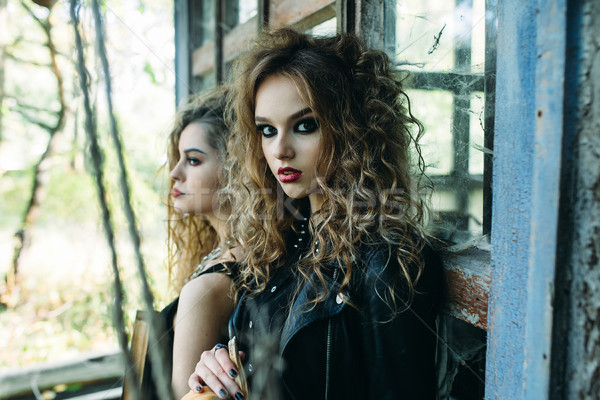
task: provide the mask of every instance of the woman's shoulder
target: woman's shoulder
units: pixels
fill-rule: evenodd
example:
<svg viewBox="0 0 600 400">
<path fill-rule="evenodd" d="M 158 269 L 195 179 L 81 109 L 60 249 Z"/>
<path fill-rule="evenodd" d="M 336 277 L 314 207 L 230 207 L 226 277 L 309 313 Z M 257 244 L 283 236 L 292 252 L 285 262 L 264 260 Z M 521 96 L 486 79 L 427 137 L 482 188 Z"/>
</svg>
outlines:
<svg viewBox="0 0 600 400">
<path fill-rule="evenodd" d="M 231 279 L 235 279 L 239 271 L 240 267 L 240 263 L 236 261 L 220 261 L 218 262 L 209 264 L 201 269 L 197 270 L 197 272 L 191 276 L 186 284 L 195 281 L 200 278 L 206 276 L 216 274 L 221 274 L 226 276 Z"/>
<path fill-rule="evenodd" d="M 220 296 L 224 293 L 229 293 L 230 289 L 233 284 L 231 273 L 233 266 L 228 263 L 214 264 L 202 271 L 202 273 L 190 280 L 182 287 L 180 294 L 180 299 L 188 301 L 192 299 L 207 298 L 213 296 Z"/>
<path fill-rule="evenodd" d="M 399 244 L 383 241 L 363 243 L 358 247 L 358 257 L 360 261 L 364 266 L 366 271 L 373 273 L 379 273 L 389 269 L 394 270 L 400 264 L 401 260 L 406 262 L 410 268 L 418 267 L 425 268 L 432 270 L 441 270 L 442 266 L 441 260 L 437 251 L 428 239 L 423 241 L 422 246 L 414 246 L 418 249 L 408 249 L 404 246 Z"/>
<path fill-rule="evenodd" d="M 405 293 L 410 286 L 407 281 L 407 273 L 414 285 L 414 292 L 417 296 L 422 295 L 432 295 L 436 303 L 444 299 L 445 281 L 442 262 L 437 250 L 429 241 L 425 241 L 421 249 L 412 253 L 397 244 L 385 242 L 373 243 L 361 246 L 360 256 L 361 260 L 359 269 L 364 274 L 362 278 L 366 282 L 373 282 L 378 287 L 389 287 L 396 286 L 400 293 Z"/>
</svg>

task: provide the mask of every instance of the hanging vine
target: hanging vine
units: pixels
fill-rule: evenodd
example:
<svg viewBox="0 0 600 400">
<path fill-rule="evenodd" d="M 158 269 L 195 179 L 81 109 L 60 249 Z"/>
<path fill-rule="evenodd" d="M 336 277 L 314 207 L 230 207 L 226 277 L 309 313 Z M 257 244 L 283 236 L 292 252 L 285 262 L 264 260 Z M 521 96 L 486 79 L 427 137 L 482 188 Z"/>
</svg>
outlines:
<svg viewBox="0 0 600 400">
<path fill-rule="evenodd" d="M 153 298 L 146 276 L 146 267 L 140 249 L 140 237 L 133 208 L 131 204 L 131 196 L 121 140 L 113 111 L 112 98 L 112 87 L 108 59 L 105 44 L 105 32 L 98 0 L 92 0 L 92 7 L 96 31 L 96 41 L 97 53 L 100 59 L 104 76 L 111 135 L 116 152 L 119 165 L 119 176 L 125 214 L 128 222 L 129 233 L 133 243 L 138 271 L 142 288 L 142 293 L 145 307 L 150 319 L 151 328 L 149 333 L 150 343 L 158 343 L 158 333 L 164 331 L 162 321 L 154 311 Z M 170 388 L 170 379 L 167 379 L 163 365 L 166 365 L 166 357 L 162 352 L 162 346 L 149 346 L 149 352 L 153 367 L 153 377 L 156 381 L 159 394 L 162 399 L 172 399 Z"/>
<path fill-rule="evenodd" d="M 127 369 L 133 372 L 135 380 L 135 372 L 131 355 L 128 348 L 128 340 L 125 329 L 124 317 L 122 308 L 123 298 L 123 289 L 121 281 L 115 242 L 114 231 L 104 183 L 103 156 L 97 137 L 95 122 L 93 118 L 89 89 L 88 73 L 85 61 L 82 38 L 79 29 L 79 15 L 80 5 L 78 0 L 70 0 L 70 14 L 75 36 L 77 55 L 77 61 L 76 65 L 79 78 L 80 86 L 83 97 L 85 120 L 85 129 L 98 198 L 102 214 L 103 227 L 111 256 L 111 263 L 114 276 L 114 322 L 120 347 L 125 355 Z M 132 391 L 135 398 L 140 398 L 139 390 L 136 385 L 132 385 Z"/>
</svg>

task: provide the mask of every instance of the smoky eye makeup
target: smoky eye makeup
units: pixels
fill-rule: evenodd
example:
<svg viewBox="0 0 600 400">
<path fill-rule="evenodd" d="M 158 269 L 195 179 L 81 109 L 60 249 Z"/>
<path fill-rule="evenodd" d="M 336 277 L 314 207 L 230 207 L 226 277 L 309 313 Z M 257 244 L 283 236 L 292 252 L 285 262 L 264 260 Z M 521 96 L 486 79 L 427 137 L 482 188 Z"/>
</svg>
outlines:
<svg viewBox="0 0 600 400">
<path fill-rule="evenodd" d="M 319 125 L 316 119 L 312 117 L 308 118 L 304 118 L 299 121 L 295 124 L 295 131 L 306 134 L 312 133 L 319 129 Z"/>
<path fill-rule="evenodd" d="M 258 133 L 265 137 L 271 137 L 277 134 L 277 130 L 272 126 L 267 124 L 257 124 L 256 128 Z"/>
</svg>

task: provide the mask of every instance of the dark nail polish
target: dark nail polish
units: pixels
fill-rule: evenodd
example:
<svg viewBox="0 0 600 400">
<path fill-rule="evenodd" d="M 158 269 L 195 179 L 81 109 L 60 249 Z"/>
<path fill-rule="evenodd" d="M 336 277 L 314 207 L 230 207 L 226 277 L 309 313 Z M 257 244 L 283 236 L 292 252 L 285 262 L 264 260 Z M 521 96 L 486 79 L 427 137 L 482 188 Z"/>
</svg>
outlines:
<svg viewBox="0 0 600 400">
<path fill-rule="evenodd" d="M 234 378 L 238 375 L 237 371 L 234 370 L 236 369 L 231 369 L 229 372 L 230 376 L 233 378 Z"/>
<path fill-rule="evenodd" d="M 219 395 L 223 398 L 225 398 L 227 396 L 227 392 L 223 389 L 222 388 L 219 392 Z"/>
<path fill-rule="evenodd" d="M 243 394 L 238 392 L 238 393 L 235 394 L 235 399 L 238 400 L 242 400 L 244 398 Z"/>
<path fill-rule="evenodd" d="M 196 385 L 196 391 L 199 392 L 202 390 L 202 386 L 198 385 L 197 387 Z"/>
</svg>

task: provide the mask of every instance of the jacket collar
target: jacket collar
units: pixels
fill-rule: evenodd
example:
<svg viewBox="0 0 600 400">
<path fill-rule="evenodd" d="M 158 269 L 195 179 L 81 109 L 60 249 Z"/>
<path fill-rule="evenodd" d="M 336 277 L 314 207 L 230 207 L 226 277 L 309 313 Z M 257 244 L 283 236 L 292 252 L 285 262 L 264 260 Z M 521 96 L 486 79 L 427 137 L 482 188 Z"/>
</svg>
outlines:
<svg viewBox="0 0 600 400">
<path fill-rule="evenodd" d="M 293 336 L 304 327 L 315 321 L 332 317 L 340 312 L 344 308 L 346 304 L 338 294 L 340 285 L 334 278 L 324 274 L 327 290 L 325 299 L 315 305 L 308 303 L 317 296 L 317 290 L 323 290 L 319 282 L 315 289 L 309 282 L 304 283 L 295 300 L 291 308 L 283 328 L 280 344 L 280 355 L 282 355 L 287 345 Z M 313 282 L 318 282 L 316 277 L 313 273 Z"/>
</svg>

